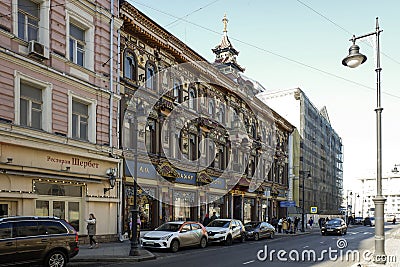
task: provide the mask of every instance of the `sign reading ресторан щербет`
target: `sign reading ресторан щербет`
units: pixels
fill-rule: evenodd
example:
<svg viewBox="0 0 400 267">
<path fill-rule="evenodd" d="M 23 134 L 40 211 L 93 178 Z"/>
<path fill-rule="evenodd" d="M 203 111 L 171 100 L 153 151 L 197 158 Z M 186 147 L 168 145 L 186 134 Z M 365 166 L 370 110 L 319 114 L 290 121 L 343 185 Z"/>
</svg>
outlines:
<svg viewBox="0 0 400 267">
<path fill-rule="evenodd" d="M 49 162 L 55 163 L 59 163 L 63 165 L 79 166 L 85 168 L 91 168 L 98 169 L 100 164 L 89 159 L 82 160 L 82 159 L 77 157 L 73 157 L 70 159 L 61 158 L 57 157 L 49 156 L 49 154 L 46 158 L 46 161 Z"/>
</svg>

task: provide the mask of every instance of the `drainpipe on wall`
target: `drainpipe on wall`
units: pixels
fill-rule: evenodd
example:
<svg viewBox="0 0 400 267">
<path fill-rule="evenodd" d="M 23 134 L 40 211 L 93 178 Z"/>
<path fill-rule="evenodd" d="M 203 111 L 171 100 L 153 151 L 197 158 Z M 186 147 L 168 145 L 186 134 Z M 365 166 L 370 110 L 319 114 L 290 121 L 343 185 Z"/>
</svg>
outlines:
<svg viewBox="0 0 400 267">
<path fill-rule="evenodd" d="M 118 230 L 119 240 L 123 242 L 123 223 L 122 219 L 123 209 L 122 205 L 123 197 L 123 193 L 124 189 L 123 184 L 123 176 L 124 160 L 123 158 L 120 162 L 120 188 L 121 188 L 119 196 L 120 201 L 118 202 L 119 206 L 119 213 Z M 117 95 L 120 96 L 120 69 L 121 65 L 120 56 L 120 41 L 121 37 L 120 33 L 120 29 L 118 29 L 117 32 L 118 35 L 117 40 Z M 121 101 L 120 99 L 117 103 L 117 123 L 116 127 L 117 131 L 116 137 L 117 135 L 117 147 L 121 149 L 121 133 L 120 128 L 122 124 L 120 120 L 121 120 Z"/>
</svg>

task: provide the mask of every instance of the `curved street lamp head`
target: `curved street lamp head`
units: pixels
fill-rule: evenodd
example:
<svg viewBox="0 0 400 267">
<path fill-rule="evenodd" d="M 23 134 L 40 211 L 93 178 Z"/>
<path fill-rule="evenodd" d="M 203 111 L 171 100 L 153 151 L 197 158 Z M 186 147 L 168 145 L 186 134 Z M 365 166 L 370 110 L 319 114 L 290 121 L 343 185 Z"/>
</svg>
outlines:
<svg viewBox="0 0 400 267">
<path fill-rule="evenodd" d="M 349 55 L 342 60 L 342 64 L 351 68 L 353 68 L 357 67 L 363 63 L 367 60 L 367 57 L 359 52 L 359 46 L 354 43 L 353 44 L 349 49 Z"/>
</svg>

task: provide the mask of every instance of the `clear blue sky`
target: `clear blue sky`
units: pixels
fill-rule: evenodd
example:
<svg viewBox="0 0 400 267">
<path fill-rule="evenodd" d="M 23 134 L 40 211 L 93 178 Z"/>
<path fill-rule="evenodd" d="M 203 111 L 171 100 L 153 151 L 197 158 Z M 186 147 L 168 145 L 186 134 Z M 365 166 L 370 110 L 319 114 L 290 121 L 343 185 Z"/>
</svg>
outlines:
<svg viewBox="0 0 400 267">
<path fill-rule="evenodd" d="M 346 1 L 298 0 L 275 1 L 265 0 L 246 1 L 212 0 L 201 1 L 129 0 L 129 2 L 180 39 L 208 60 L 213 62 L 214 56 L 211 51 L 221 40 L 223 25 L 221 20 L 226 12 L 228 19 L 228 35 L 235 48 L 239 51 L 238 62 L 246 68 L 245 74 L 259 81 L 267 90 L 286 89 L 300 87 L 318 109 L 326 105 L 333 127 L 343 139 L 344 149 L 344 182 L 347 187 L 351 185 L 353 180 L 365 176 L 376 177 L 376 116 L 374 110 L 376 106 L 376 81 L 374 53 L 372 48 L 367 42 L 357 42 L 361 50 L 368 58 L 367 62 L 354 70 L 341 65 L 341 61 L 348 53 L 352 34 L 361 35 L 375 31 L 375 18 L 379 17 L 381 29 L 381 50 L 385 55 L 381 55 L 382 79 L 382 93 L 383 171 L 384 175 L 390 172 L 394 165 L 400 162 L 400 142 L 399 138 L 400 126 L 400 93 L 399 89 L 400 65 L 399 41 L 400 37 L 400 1 L 396 0 L 373 1 L 369 0 Z M 168 26 L 182 16 L 184 18 Z"/>
</svg>

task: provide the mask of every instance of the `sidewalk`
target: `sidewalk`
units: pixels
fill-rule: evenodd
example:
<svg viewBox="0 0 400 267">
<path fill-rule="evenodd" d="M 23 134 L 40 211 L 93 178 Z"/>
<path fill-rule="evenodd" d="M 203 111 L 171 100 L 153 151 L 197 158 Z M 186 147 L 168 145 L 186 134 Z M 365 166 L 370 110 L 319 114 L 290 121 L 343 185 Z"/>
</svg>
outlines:
<svg viewBox="0 0 400 267">
<path fill-rule="evenodd" d="M 155 255 L 139 246 L 139 250 L 138 256 L 129 256 L 130 248 L 130 242 L 131 241 L 127 240 L 122 242 L 102 243 L 99 244 L 99 248 L 93 249 L 89 249 L 89 245 L 81 245 L 78 255 L 71 259 L 70 262 L 119 262 L 123 261 L 128 262 L 135 262 L 156 259 Z"/>
<path fill-rule="evenodd" d="M 351 267 L 379 267 L 383 266 L 388 267 L 400 267 L 400 256 L 399 252 L 400 236 L 400 227 L 397 226 L 397 227 L 392 230 L 389 234 L 386 234 L 385 243 L 385 253 L 388 258 L 388 259 L 385 265 L 379 264 L 374 264 L 373 262 L 369 262 L 363 261 L 360 263 L 355 264 Z M 370 251 L 374 252 L 374 248 L 370 248 L 372 249 Z"/>
</svg>

